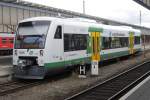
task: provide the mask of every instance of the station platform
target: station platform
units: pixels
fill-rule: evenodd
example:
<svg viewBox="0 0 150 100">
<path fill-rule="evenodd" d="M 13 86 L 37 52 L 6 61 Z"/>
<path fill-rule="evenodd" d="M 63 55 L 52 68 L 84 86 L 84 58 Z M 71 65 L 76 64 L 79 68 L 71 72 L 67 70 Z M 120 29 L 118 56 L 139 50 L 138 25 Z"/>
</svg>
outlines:
<svg viewBox="0 0 150 100">
<path fill-rule="evenodd" d="M 126 94 L 118 100 L 150 100 L 150 76 L 145 79 L 140 83 L 132 89 Z"/>
<path fill-rule="evenodd" d="M 0 78 L 3 77 L 9 76 L 12 72 L 12 56 L 0 56 Z"/>
<path fill-rule="evenodd" d="M 150 44 L 148 45 L 149 44 L 145 45 L 145 50 L 149 50 L 150 48 Z M 143 51 L 144 50 L 144 46 L 142 46 Z"/>
</svg>

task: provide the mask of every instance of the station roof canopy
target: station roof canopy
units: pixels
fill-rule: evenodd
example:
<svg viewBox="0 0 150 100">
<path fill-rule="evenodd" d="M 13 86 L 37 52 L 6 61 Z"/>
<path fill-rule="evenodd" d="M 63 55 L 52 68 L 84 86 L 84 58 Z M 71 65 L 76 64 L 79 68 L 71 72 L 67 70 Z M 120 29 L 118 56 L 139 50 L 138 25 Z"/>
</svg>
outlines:
<svg viewBox="0 0 150 100">
<path fill-rule="evenodd" d="M 0 1 L 7 2 L 17 2 L 17 0 L 2 0 Z"/>
<path fill-rule="evenodd" d="M 99 17 L 95 16 L 93 16 L 85 14 L 72 11 L 61 9 L 47 6 L 39 4 L 29 2 L 20 0 L 0 0 L 0 4 L 4 6 L 7 5 L 5 6 L 20 7 L 26 8 L 28 7 L 30 9 L 35 8 L 33 9 L 42 10 L 48 12 L 54 12 L 58 14 L 56 15 L 62 15 L 60 14 L 64 15 L 63 14 L 72 16 L 73 17 L 78 17 L 92 19 L 97 21 L 98 22 L 105 23 L 103 24 L 117 25 L 121 25 L 130 26 L 134 28 L 145 30 L 146 30 L 150 31 L 150 28 L 142 26 L 136 25 L 131 24 L 117 21 L 112 20 Z M 145 1 L 143 0 L 135 0 L 138 1 Z M 142 32 L 145 33 L 145 32 L 146 31 Z"/>
<path fill-rule="evenodd" d="M 150 0 L 133 0 L 136 2 L 148 9 L 150 10 Z"/>
</svg>

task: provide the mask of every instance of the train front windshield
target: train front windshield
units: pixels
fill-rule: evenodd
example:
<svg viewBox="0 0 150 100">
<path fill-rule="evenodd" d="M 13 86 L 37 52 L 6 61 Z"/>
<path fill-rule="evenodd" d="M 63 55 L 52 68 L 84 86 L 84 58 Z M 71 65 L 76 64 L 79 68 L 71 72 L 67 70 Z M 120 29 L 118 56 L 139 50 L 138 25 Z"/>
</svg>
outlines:
<svg viewBox="0 0 150 100">
<path fill-rule="evenodd" d="M 17 49 L 43 49 L 45 45 L 46 35 L 48 32 L 49 27 L 50 25 L 50 21 L 32 21 L 28 22 L 24 22 L 19 24 L 18 29 L 16 36 L 15 47 Z"/>
</svg>

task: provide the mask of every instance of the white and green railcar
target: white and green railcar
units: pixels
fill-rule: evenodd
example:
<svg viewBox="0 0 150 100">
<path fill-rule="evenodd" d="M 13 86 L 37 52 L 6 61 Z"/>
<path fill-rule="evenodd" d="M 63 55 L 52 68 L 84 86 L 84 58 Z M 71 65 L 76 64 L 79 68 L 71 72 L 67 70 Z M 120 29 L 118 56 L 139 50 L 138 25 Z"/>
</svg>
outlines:
<svg viewBox="0 0 150 100">
<path fill-rule="evenodd" d="M 112 26 L 99 24 L 95 22 L 82 21 L 82 20 L 67 19 L 48 17 L 34 17 L 36 18 L 31 18 L 23 20 L 19 23 L 15 40 L 15 44 L 13 52 L 13 61 L 14 77 L 18 78 L 31 79 L 43 79 L 47 75 L 58 73 L 67 69 L 74 65 L 77 65 L 91 63 L 91 56 L 96 52 L 98 52 L 99 60 L 100 61 L 106 60 L 127 55 L 133 54 L 137 52 L 141 51 L 141 32 L 138 30 L 132 28 L 119 26 Z"/>
</svg>

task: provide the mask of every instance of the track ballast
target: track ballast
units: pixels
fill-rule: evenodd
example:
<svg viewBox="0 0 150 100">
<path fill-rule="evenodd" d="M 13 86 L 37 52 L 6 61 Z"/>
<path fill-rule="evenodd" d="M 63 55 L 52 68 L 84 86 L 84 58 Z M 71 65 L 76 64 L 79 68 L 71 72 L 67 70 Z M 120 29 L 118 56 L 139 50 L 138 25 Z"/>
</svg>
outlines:
<svg viewBox="0 0 150 100">
<path fill-rule="evenodd" d="M 16 91 L 24 89 L 28 87 L 34 86 L 42 83 L 40 82 L 35 81 L 37 82 L 35 82 L 31 81 L 33 82 L 29 81 L 8 81 L 10 82 L 0 83 L 0 96 L 2 96 Z"/>
<path fill-rule="evenodd" d="M 118 75 L 102 83 L 98 84 L 95 86 L 89 88 L 68 98 L 65 99 L 68 100 L 116 100 L 118 99 L 133 87 L 144 79 L 149 75 L 150 67 L 150 61 L 143 63 L 133 68 Z"/>
</svg>

